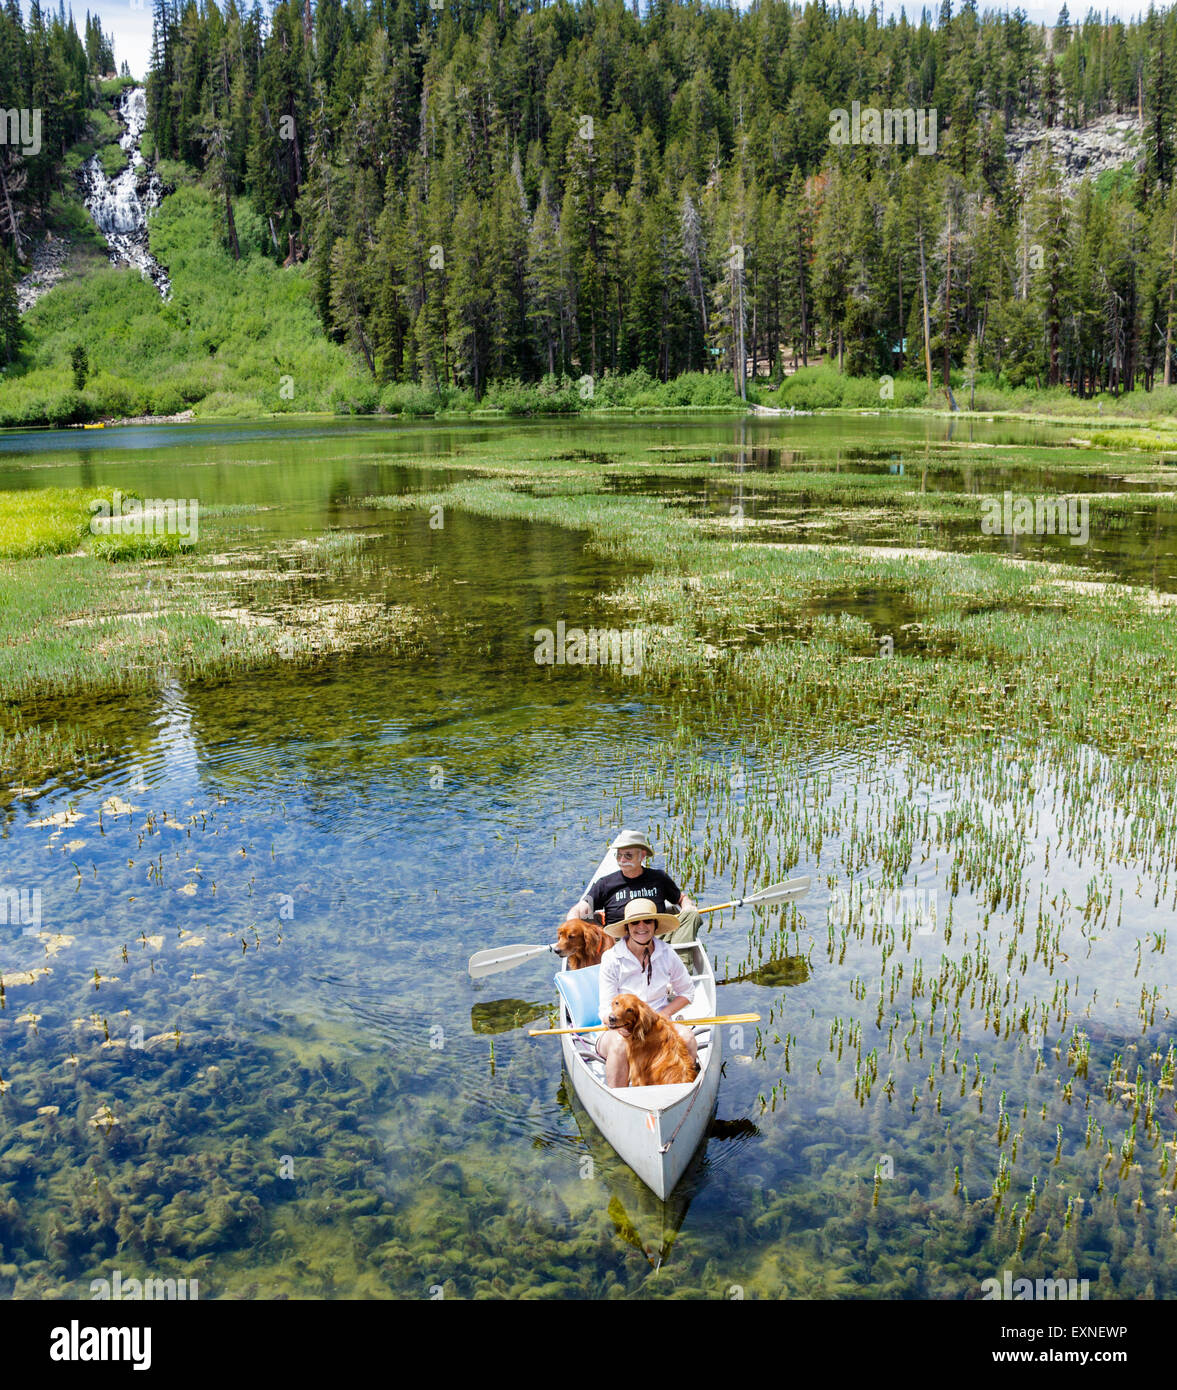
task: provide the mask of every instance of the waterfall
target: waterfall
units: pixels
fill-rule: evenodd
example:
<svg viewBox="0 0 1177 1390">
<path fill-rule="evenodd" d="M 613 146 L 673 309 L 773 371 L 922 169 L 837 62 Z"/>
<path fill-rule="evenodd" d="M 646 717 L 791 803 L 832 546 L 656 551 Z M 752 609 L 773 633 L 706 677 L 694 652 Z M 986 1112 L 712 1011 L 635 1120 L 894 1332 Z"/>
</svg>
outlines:
<svg viewBox="0 0 1177 1390">
<path fill-rule="evenodd" d="M 99 155 L 95 154 L 85 164 L 82 173 L 85 206 L 108 243 L 111 263 L 116 266 L 132 266 L 151 279 L 165 301 L 170 297 L 170 283 L 166 272 L 149 253 L 146 221 L 148 212 L 158 206 L 162 196 L 162 184 L 154 170 L 147 167 L 139 148 L 147 119 L 145 87 L 136 87 L 124 91 L 118 105 L 118 113 L 127 129 L 118 142 L 129 158 L 127 166 L 112 180 L 107 180 Z"/>
</svg>

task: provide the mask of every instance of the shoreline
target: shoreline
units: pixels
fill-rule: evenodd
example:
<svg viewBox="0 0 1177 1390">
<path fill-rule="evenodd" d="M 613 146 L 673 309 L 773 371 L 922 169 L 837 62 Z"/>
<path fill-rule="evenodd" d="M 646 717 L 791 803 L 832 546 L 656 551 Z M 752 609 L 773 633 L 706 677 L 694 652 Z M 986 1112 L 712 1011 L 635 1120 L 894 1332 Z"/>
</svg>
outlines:
<svg viewBox="0 0 1177 1390">
<path fill-rule="evenodd" d="M 336 413 L 321 411 L 264 411 L 232 416 L 199 416 L 193 407 L 167 416 L 148 414 L 58 425 L 43 423 L 0 427 L 0 435 L 29 431 L 74 430 L 179 424 L 222 425 L 245 425 L 280 421 L 419 424 L 435 421 L 481 423 L 498 420 L 516 423 L 544 420 L 576 421 L 649 416 L 723 416 L 758 419 L 848 416 L 924 418 L 987 423 L 1006 421 L 1117 430 L 1133 428 L 1173 436 L 1125 446 L 1146 452 L 1177 447 L 1177 417 L 1160 411 L 1148 416 L 1061 414 L 1005 408 L 958 410 L 920 406 L 893 406 L 878 408 L 843 406 L 814 408 L 776 407 L 752 403 L 717 406 L 619 406 L 576 412 L 542 412 L 511 414 L 501 408 L 489 407 L 472 411 L 440 410 L 426 414 Z M 1075 440 L 1076 447 L 1101 447 L 1094 438 Z"/>
<path fill-rule="evenodd" d="M 146 415 L 88 422 L 81 422 L 70 424 L 64 428 L 77 429 L 110 428 L 126 426 L 186 423 L 192 422 L 196 419 L 194 409 L 190 408 L 184 411 L 170 415 Z"/>
</svg>

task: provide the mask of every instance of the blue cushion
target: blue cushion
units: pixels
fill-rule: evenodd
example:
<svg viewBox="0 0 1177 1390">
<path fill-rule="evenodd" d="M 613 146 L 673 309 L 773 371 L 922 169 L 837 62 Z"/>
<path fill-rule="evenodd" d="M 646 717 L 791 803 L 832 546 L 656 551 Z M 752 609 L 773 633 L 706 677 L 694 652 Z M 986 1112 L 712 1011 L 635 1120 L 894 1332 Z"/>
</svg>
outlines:
<svg viewBox="0 0 1177 1390">
<path fill-rule="evenodd" d="M 555 976 L 556 986 L 566 1005 L 574 1027 L 587 1027 L 599 1025 L 601 1021 L 599 1015 L 599 984 L 600 964 L 574 971 L 570 970 L 558 972 Z"/>
</svg>

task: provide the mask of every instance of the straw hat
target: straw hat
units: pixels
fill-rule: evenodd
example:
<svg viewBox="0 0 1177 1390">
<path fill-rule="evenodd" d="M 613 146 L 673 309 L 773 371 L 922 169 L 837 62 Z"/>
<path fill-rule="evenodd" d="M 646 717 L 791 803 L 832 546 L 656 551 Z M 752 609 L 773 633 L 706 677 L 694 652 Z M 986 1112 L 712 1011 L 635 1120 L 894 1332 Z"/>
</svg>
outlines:
<svg viewBox="0 0 1177 1390">
<path fill-rule="evenodd" d="M 655 936 L 662 936 L 678 928 L 682 924 L 674 913 L 659 913 L 654 902 L 648 899 L 640 898 L 632 900 L 626 905 L 624 917 L 614 922 L 605 924 L 604 929 L 609 935 L 619 940 L 624 938 L 627 923 L 635 919 L 655 918 L 656 924 Z"/>
</svg>

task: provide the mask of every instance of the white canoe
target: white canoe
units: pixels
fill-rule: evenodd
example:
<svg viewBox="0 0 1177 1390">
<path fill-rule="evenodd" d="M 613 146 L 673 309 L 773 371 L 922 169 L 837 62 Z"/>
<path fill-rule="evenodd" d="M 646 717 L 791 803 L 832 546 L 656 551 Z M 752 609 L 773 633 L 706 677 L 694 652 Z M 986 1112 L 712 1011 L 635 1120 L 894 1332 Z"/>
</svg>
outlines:
<svg viewBox="0 0 1177 1390">
<path fill-rule="evenodd" d="M 701 1071 L 691 1084 L 612 1088 L 605 1086 L 603 1064 L 590 1050 L 594 1033 L 578 1042 L 573 1034 L 561 1037 L 564 1063 L 581 1104 L 616 1152 L 659 1198 L 665 1199 L 675 1187 L 705 1137 L 715 1109 L 722 1061 L 722 1027 L 716 1026 L 696 1030 Z M 694 1000 L 683 1012 L 684 1021 L 716 1014 L 716 989 L 713 968 L 701 942 L 675 947 L 696 983 Z M 561 1026 L 572 1026 L 566 1007 L 561 1000 Z"/>
</svg>

